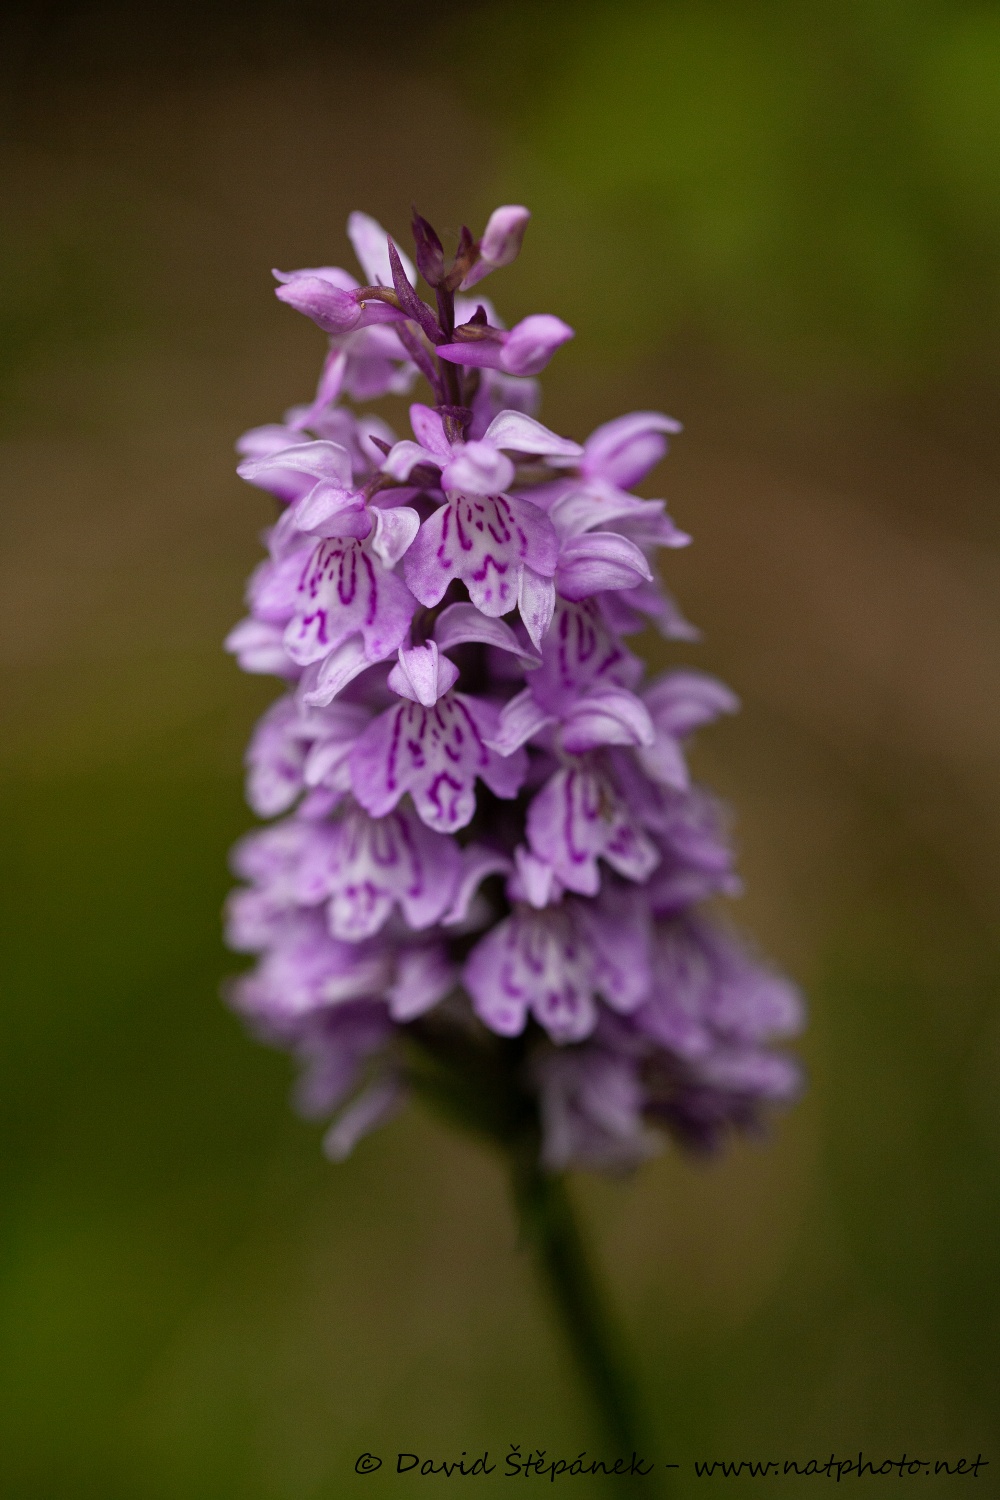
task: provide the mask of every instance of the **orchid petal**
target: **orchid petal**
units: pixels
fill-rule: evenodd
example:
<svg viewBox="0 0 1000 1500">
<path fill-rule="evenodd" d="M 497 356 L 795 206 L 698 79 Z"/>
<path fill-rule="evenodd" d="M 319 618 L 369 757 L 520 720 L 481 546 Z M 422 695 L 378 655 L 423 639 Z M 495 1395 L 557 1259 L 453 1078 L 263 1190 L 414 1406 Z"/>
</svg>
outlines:
<svg viewBox="0 0 1000 1500">
<path fill-rule="evenodd" d="M 666 434 L 678 434 L 682 429 L 681 424 L 664 414 L 652 412 L 635 412 L 608 422 L 596 429 L 585 442 L 583 468 L 585 475 L 602 478 L 623 489 L 631 489 L 667 452 Z"/>
<path fill-rule="evenodd" d="M 484 440 L 498 447 L 522 453 L 571 459 L 578 459 L 584 451 L 580 445 L 556 434 L 532 417 L 522 411 L 507 409 L 499 413 L 491 422 L 484 435 Z"/>
<path fill-rule="evenodd" d="M 283 640 L 284 632 L 280 626 L 248 617 L 234 627 L 225 638 L 224 648 L 236 657 L 241 669 L 249 673 L 285 676 L 297 676 L 298 670 L 285 648 Z"/>
<path fill-rule="evenodd" d="M 556 590 L 552 579 L 542 576 L 526 564 L 522 570 L 518 594 L 518 609 L 525 628 L 536 649 L 540 649 L 553 617 L 556 603 Z"/>
<path fill-rule="evenodd" d="M 572 706 L 563 721 L 560 737 L 563 747 L 571 753 L 581 753 L 605 745 L 652 746 L 655 738 L 654 725 L 643 701 L 625 688 L 609 686 L 592 692 Z"/>
<path fill-rule="evenodd" d="M 375 531 L 371 544 L 372 550 L 386 569 L 392 569 L 406 552 L 416 536 L 420 526 L 420 515 L 410 507 L 401 505 L 390 508 L 374 508 Z"/>
<path fill-rule="evenodd" d="M 419 444 L 432 455 L 439 465 L 448 462 L 452 456 L 453 445 L 445 434 L 443 420 L 439 412 L 421 403 L 412 403 L 409 409 L 411 427 Z"/>
<path fill-rule="evenodd" d="M 555 585 L 560 593 L 572 602 L 606 590 L 634 588 L 643 581 L 652 581 L 652 572 L 644 555 L 634 543 L 616 533 L 606 532 L 590 532 L 562 543 Z"/>
<path fill-rule="evenodd" d="M 441 919 L 443 926 L 454 926 L 464 922 L 468 915 L 471 903 L 483 879 L 492 874 L 508 874 L 512 867 L 508 857 L 496 851 L 471 843 L 462 850 L 462 870 L 451 906 Z"/>
<path fill-rule="evenodd" d="M 479 245 L 479 258 L 462 282 L 462 289 L 467 290 L 480 281 L 493 270 L 509 265 L 516 259 L 520 251 L 527 224 L 531 216 L 528 208 L 518 205 L 506 205 L 493 210 Z"/>
<path fill-rule="evenodd" d="M 428 707 L 432 706 L 458 681 L 459 669 L 446 657 L 440 655 L 437 644 L 431 641 L 424 645 L 399 649 L 397 662 L 388 675 L 388 686 L 395 693 Z"/>
<path fill-rule="evenodd" d="M 342 1162 L 349 1156 L 360 1139 L 393 1117 L 406 1101 L 406 1091 L 401 1081 L 394 1073 L 375 1081 L 345 1108 L 323 1137 L 323 1152 L 331 1161 Z"/>
<path fill-rule="evenodd" d="M 415 467 L 424 463 L 440 467 L 441 460 L 432 452 L 411 440 L 405 439 L 396 443 L 386 457 L 382 465 L 382 471 L 394 479 L 406 481 Z"/>
<path fill-rule="evenodd" d="M 363 638 L 359 635 L 352 635 L 345 640 L 315 667 L 315 676 L 310 673 L 308 684 L 303 678 L 302 689 L 302 702 L 308 706 L 326 706 L 356 677 L 370 665 L 365 649 Z"/>
<path fill-rule="evenodd" d="M 716 719 L 720 715 L 738 712 L 740 706 L 739 699 L 726 685 L 707 674 L 684 668 L 666 674 L 644 692 L 644 700 L 658 727 L 673 736 L 682 738 Z"/>
<path fill-rule="evenodd" d="M 398 956 L 396 979 L 386 992 L 390 1015 L 396 1023 L 404 1024 L 425 1013 L 441 1000 L 453 988 L 457 978 L 457 972 L 441 946 L 407 949 Z"/>
<path fill-rule="evenodd" d="M 509 489 L 514 479 L 514 464 L 490 442 L 483 439 L 455 447 L 454 455 L 442 471 L 441 486 L 446 491 L 457 491 L 469 494 L 494 495 Z"/>
<path fill-rule="evenodd" d="M 434 639 L 443 651 L 457 645 L 476 642 L 493 646 L 517 656 L 528 665 L 537 665 L 540 657 L 529 647 L 523 646 L 509 625 L 500 619 L 484 615 L 472 603 L 459 602 L 446 607 L 437 618 L 434 629 Z"/>
<path fill-rule="evenodd" d="M 355 292 L 343 290 L 321 276 L 300 273 L 289 278 L 277 287 L 275 293 L 277 298 L 308 317 L 327 333 L 339 334 L 348 332 L 360 323 L 362 310 Z"/>
<path fill-rule="evenodd" d="M 370 284 L 392 288 L 393 282 L 387 247 L 388 232 L 371 216 L 361 211 L 354 210 L 349 216 L 347 222 L 347 233 L 358 260 Z M 412 285 L 416 285 L 416 271 L 408 257 L 396 247 L 407 278 Z"/>
<path fill-rule="evenodd" d="M 510 755 L 547 727 L 555 723 L 556 719 L 538 703 L 530 688 L 526 688 L 506 703 L 500 713 L 497 731 L 487 741 L 488 746 L 503 756 Z"/>
</svg>

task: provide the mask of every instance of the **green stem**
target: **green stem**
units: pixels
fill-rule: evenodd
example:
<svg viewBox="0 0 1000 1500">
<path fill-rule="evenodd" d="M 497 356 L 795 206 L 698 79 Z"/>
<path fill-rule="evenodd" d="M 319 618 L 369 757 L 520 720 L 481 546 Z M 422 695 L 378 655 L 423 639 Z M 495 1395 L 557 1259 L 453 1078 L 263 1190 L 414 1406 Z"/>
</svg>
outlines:
<svg viewBox="0 0 1000 1500">
<path fill-rule="evenodd" d="M 626 1371 L 613 1321 L 588 1259 L 564 1178 L 544 1172 L 538 1162 L 538 1141 L 529 1136 L 511 1147 L 509 1154 L 513 1195 L 524 1239 L 532 1247 L 540 1275 L 574 1359 L 614 1450 L 613 1456 L 629 1460 L 635 1452 L 645 1466 L 655 1461 L 654 1452 L 643 1443 L 635 1385 Z M 651 1496 L 662 1492 L 655 1471 L 642 1479 L 640 1493 Z"/>
</svg>

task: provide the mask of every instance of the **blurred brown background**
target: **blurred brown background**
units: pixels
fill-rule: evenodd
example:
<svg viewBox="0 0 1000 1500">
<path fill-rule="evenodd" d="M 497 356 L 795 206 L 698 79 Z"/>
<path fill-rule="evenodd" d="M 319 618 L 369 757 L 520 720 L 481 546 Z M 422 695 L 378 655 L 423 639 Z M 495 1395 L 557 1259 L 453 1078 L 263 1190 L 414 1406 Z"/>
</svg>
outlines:
<svg viewBox="0 0 1000 1500">
<path fill-rule="evenodd" d="M 239 608 L 268 506 L 233 476 L 234 437 L 311 394 L 324 341 L 272 298 L 269 268 L 351 261 L 343 223 L 360 206 L 404 236 L 411 201 L 441 229 L 479 228 L 496 202 L 527 201 L 535 215 L 520 262 L 490 289 L 507 319 L 552 310 L 578 329 L 546 374 L 543 420 L 574 437 L 632 406 L 669 410 L 687 429 L 653 483 L 695 541 L 665 572 L 705 643 L 668 654 L 721 673 L 745 700 L 741 717 L 703 736 L 697 769 L 735 802 L 747 893 L 737 915 L 810 993 L 809 1094 L 766 1145 L 742 1145 L 708 1169 L 666 1155 L 628 1185 L 580 1181 L 577 1193 L 634 1343 L 665 1459 L 914 1453 L 949 1458 L 997 1449 L 997 968 L 1000 533 L 995 405 L 1000 324 L 1000 13 L 994 5 L 856 0 L 844 6 L 727 0 L 476 6 L 194 5 L 12 7 L 3 25 L 2 474 L 0 629 L 4 1029 L 0 1084 L 4 1176 L 0 1262 L 0 1488 L 29 1497 L 311 1497 L 394 1492 L 404 1479 L 353 1476 L 356 1454 L 544 1447 L 573 1455 L 595 1436 L 521 1257 L 496 1164 L 414 1109 L 336 1169 L 287 1108 L 288 1064 L 247 1040 L 216 998 L 230 959 L 217 936 L 228 843 L 246 826 L 238 766 L 250 724 L 273 688 L 240 676 L 218 646 Z M 729 1482 L 734 1493 L 799 1494 L 791 1480 Z M 402 402 L 379 408 L 402 433 Z"/>
</svg>

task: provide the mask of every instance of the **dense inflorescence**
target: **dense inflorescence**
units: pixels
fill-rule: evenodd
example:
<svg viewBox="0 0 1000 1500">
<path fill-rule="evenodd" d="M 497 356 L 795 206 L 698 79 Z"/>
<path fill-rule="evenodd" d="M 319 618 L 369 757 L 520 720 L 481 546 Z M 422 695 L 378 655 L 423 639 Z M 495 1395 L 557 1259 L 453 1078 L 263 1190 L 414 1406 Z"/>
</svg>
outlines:
<svg viewBox="0 0 1000 1500">
<path fill-rule="evenodd" d="M 689 1147 L 713 1147 L 731 1128 L 754 1128 L 767 1104 L 790 1101 L 800 1087 L 797 1065 L 768 1044 L 800 1027 L 800 997 L 704 905 L 738 891 L 724 808 L 689 777 L 684 746 L 692 732 L 738 707 L 730 690 L 703 672 L 677 667 L 649 684 L 626 639 L 651 624 L 671 641 L 697 638 L 653 571 L 655 552 L 689 542 L 658 501 L 631 492 L 665 453 L 675 421 L 644 411 L 606 422 L 579 445 L 537 422 L 537 374 L 573 331 L 554 315 L 530 315 L 508 331 L 472 286 L 517 256 L 529 214 L 513 205 L 495 211 L 478 243 L 466 229 L 449 264 L 433 228 L 415 214 L 416 267 L 369 216 L 352 213 L 347 229 L 366 283 L 335 267 L 277 273 L 277 295 L 330 335 L 315 401 L 241 437 L 239 475 L 275 496 L 280 511 L 248 589 L 249 614 L 226 641 L 245 671 L 278 675 L 288 688 L 259 721 L 247 753 L 249 804 L 268 823 L 236 846 L 233 869 L 245 883 L 229 900 L 229 944 L 260 957 L 231 988 L 230 1001 L 263 1038 L 292 1050 L 303 1064 L 297 1099 L 306 1113 L 335 1117 L 324 1140 L 336 1159 L 401 1104 L 421 1053 L 454 1070 L 466 1059 L 506 1080 L 533 1119 L 545 1167 L 626 1168 L 646 1156 L 665 1131 Z M 434 401 L 410 405 L 411 437 L 398 440 L 383 420 L 342 404 L 407 393 L 423 375 Z M 433 307 L 416 294 L 420 276 L 433 293 Z"/>
</svg>

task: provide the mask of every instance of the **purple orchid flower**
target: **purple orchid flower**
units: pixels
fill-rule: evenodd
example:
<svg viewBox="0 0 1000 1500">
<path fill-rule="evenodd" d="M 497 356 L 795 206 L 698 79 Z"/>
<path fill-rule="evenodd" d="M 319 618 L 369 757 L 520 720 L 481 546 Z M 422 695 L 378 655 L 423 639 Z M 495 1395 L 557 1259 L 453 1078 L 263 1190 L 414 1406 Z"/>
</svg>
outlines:
<svg viewBox="0 0 1000 1500">
<path fill-rule="evenodd" d="M 239 439 L 240 477 L 273 495 L 281 509 L 247 589 L 248 615 L 226 639 L 244 670 L 277 675 L 285 689 L 260 720 L 246 754 L 248 802 L 268 824 L 238 844 L 232 863 L 242 884 L 227 904 L 228 941 L 256 962 L 230 989 L 231 1003 L 260 1036 L 293 1052 L 304 1069 L 298 1104 L 309 1116 L 334 1117 L 324 1147 L 337 1160 L 403 1104 L 416 1050 L 447 1072 L 463 1047 L 478 1049 L 533 1124 L 544 1169 L 626 1170 L 646 1158 L 664 1133 L 695 1150 L 718 1145 L 730 1131 L 756 1129 L 768 1111 L 797 1097 L 799 1070 L 776 1046 L 802 1023 L 799 993 L 702 907 L 740 892 L 725 808 L 690 776 L 691 736 L 739 704 L 728 688 L 703 672 L 676 666 L 650 683 L 625 639 L 652 624 L 672 642 L 699 638 L 658 579 L 655 560 L 689 544 L 660 501 L 634 494 L 681 428 L 663 413 L 638 411 L 602 424 L 581 444 L 539 423 L 537 374 L 573 330 L 547 312 L 505 326 L 492 305 L 467 294 L 518 256 L 530 214 L 517 204 L 496 209 L 478 241 L 464 228 L 450 260 L 432 226 L 414 216 L 415 264 L 370 216 L 352 213 L 347 229 L 365 281 L 336 266 L 278 273 L 277 298 L 309 316 L 330 338 L 314 399 Z M 344 402 L 405 393 L 419 374 L 432 396 L 409 407 L 412 436 L 398 440 L 382 418 L 353 412 Z"/>
</svg>

